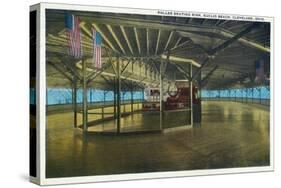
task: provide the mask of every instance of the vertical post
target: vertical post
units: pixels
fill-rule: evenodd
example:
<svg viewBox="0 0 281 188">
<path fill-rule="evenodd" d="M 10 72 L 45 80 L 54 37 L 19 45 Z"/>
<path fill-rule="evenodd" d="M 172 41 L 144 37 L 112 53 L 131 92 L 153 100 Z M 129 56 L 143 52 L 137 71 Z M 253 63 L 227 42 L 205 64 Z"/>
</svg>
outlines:
<svg viewBox="0 0 281 188">
<path fill-rule="evenodd" d="M 259 87 L 259 95 L 260 101 L 259 101 L 261 105 L 262 100 L 261 99 L 261 89 L 263 88 Z"/>
<path fill-rule="evenodd" d="M 189 84 L 190 86 L 190 123 L 192 127 L 193 125 L 193 82 L 191 78 Z M 192 77 L 192 64 L 190 64 L 190 74 L 189 72 L 190 77 Z"/>
<path fill-rule="evenodd" d="M 114 102 L 113 100 L 114 104 L 113 108 L 114 114 L 114 119 L 116 119 L 116 95 L 117 85 L 117 81 L 115 80 L 117 80 L 115 76 L 114 78 L 114 91 L 113 98 Z"/>
<path fill-rule="evenodd" d="M 144 97 L 144 88 L 142 88 L 142 106 L 141 106 L 143 110 Z"/>
<path fill-rule="evenodd" d="M 126 113 L 126 102 L 124 100 L 123 107 L 123 113 Z"/>
<path fill-rule="evenodd" d="M 131 91 L 131 113 L 133 113 L 133 102 L 134 104 L 133 95 L 133 80 L 131 83 L 131 89 L 130 87 Z"/>
<path fill-rule="evenodd" d="M 127 112 L 126 111 L 126 107 L 125 96 L 125 92 L 123 92 L 122 95 L 122 100 L 120 101 L 123 101 L 123 113 Z"/>
<path fill-rule="evenodd" d="M 117 133 L 120 133 L 120 126 L 121 112 L 120 105 L 121 105 L 120 101 L 121 87 L 120 71 L 120 62 L 118 57 L 117 60 L 117 69 L 116 67 L 117 73 Z"/>
<path fill-rule="evenodd" d="M 104 106 L 102 106 L 101 109 L 101 117 L 102 115 L 101 119 L 104 120 Z"/>
<path fill-rule="evenodd" d="M 104 120 L 104 113 L 105 103 L 106 93 L 104 89 L 103 94 L 103 105 L 101 110 L 102 110 L 101 114 L 102 112 L 102 120 Z"/>
<path fill-rule="evenodd" d="M 133 92 L 133 80 L 131 83 L 131 113 L 133 113 L 134 109 L 133 104 L 134 106 Z M 134 62 L 133 60 L 131 65 L 132 67 L 131 68 L 133 69 L 131 70 L 133 74 L 134 70 Z"/>
<path fill-rule="evenodd" d="M 244 88 L 245 95 L 244 98 L 244 102 L 247 103 L 247 88 Z"/>
<path fill-rule="evenodd" d="M 73 82 L 73 99 L 72 97 L 73 104 L 74 120 L 74 128 L 77 128 L 77 79 L 75 75 Z"/>
<path fill-rule="evenodd" d="M 104 89 L 103 94 L 103 105 L 105 105 L 106 95 L 106 91 Z"/>
<path fill-rule="evenodd" d="M 197 122 L 201 122 L 202 116 L 202 95 L 201 91 L 202 87 L 202 73 L 200 70 L 199 77 L 198 92 L 197 91 L 197 95 L 199 91 L 198 99 L 199 97 L 199 105 L 198 103 L 199 107 L 198 105 L 199 109 L 199 113 L 198 118 L 199 116 L 198 120 L 200 120 Z"/>
<path fill-rule="evenodd" d="M 246 88 L 244 88 L 242 94 L 243 103 L 247 101 L 244 100 L 246 99 L 244 95 L 246 91 Z"/>
<path fill-rule="evenodd" d="M 244 102 L 243 98 L 244 100 L 244 91 L 243 87 L 240 91 L 240 94 L 242 91 L 241 99 L 242 97 L 242 104 Z"/>
<path fill-rule="evenodd" d="M 252 104 L 254 101 L 253 102 L 254 99 L 254 88 L 253 87 L 251 88 L 252 92 Z"/>
<path fill-rule="evenodd" d="M 87 130 L 87 120 L 88 122 L 87 113 L 87 85 L 86 70 L 86 64 L 85 60 L 82 60 L 83 68 L 82 66 L 83 72 L 83 132 L 86 132 Z"/>
<path fill-rule="evenodd" d="M 163 78 L 162 74 L 163 70 L 163 62 L 161 59 L 160 66 L 160 72 L 159 76 L 160 82 L 160 100 L 159 98 L 160 106 L 160 130 L 162 130 L 163 126 Z"/>
<path fill-rule="evenodd" d="M 248 103 L 248 88 L 246 88 L 246 103 Z"/>
<path fill-rule="evenodd" d="M 90 93 L 89 102 L 90 104 L 93 100 L 92 101 L 93 97 L 92 94 L 93 96 L 92 89 L 90 89 L 89 92 Z"/>
</svg>

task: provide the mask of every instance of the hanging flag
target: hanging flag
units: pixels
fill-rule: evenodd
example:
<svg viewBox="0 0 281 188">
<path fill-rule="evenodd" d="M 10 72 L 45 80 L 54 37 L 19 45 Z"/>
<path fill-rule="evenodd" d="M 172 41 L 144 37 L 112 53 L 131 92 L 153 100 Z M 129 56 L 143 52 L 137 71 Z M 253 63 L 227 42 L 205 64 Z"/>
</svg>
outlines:
<svg viewBox="0 0 281 188">
<path fill-rule="evenodd" d="M 93 28 L 92 27 L 92 32 L 93 48 L 93 63 L 94 67 L 99 68 L 103 67 L 102 66 L 101 55 L 101 45 L 102 41 L 101 34 Z"/>
<path fill-rule="evenodd" d="M 81 36 L 80 27 L 80 23 L 79 19 L 70 13 L 66 11 L 65 14 L 65 22 L 66 32 L 69 49 L 69 55 L 73 56 L 75 58 L 82 58 L 82 53 Z"/>
<path fill-rule="evenodd" d="M 263 83 L 265 79 L 264 68 L 264 61 L 262 60 L 257 61 L 255 63 L 256 73 L 255 82 L 259 83 Z"/>
</svg>

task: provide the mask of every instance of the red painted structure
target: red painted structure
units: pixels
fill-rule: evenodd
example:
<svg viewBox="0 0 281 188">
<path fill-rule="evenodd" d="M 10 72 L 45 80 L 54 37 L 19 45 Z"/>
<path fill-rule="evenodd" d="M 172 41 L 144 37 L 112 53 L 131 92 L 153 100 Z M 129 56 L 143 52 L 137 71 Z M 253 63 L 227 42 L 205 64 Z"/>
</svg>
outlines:
<svg viewBox="0 0 281 188">
<path fill-rule="evenodd" d="M 174 110 L 178 109 L 189 108 L 190 106 L 190 91 L 189 87 L 178 87 L 177 90 L 176 94 L 172 95 L 168 93 L 169 95 L 169 96 L 164 104 L 165 104 L 165 110 Z M 198 104 L 200 103 L 200 99 L 198 97 L 198 87 L 197 89 L 194 85 L 193 88 L 193 104 Z"/>
</svg>

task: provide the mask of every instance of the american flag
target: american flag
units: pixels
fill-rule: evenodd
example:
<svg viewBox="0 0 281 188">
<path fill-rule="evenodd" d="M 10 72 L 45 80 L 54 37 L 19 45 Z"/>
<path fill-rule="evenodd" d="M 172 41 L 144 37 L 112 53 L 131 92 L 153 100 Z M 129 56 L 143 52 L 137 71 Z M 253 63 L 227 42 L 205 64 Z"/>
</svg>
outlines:
<svg viewBox="0 0 281 188">
<path fill-rule="evenodd" d="M 264 61 L 262 60 L 257 61 L 255 62 L 256 74 L 255 80 L 257 83 L 261 83 L 264 82 L 265 78 L 264 67 Z"/>
<path fill-rule="evenodd" d="M 102 66 L 101 55 L 101 45 L 102 41 L 101 34 L 93 28 L 92 27 L 92 32 L 93 48 L 93 63 L 94 67 L 99 68 L 103 67 Z"/>
<path fill-rule="evenodd" d="M 69 49 L 69 55 L 73 56 L 75 58 L 82 58 L 82 50 L 81 39 L 80 24 L 80 20 L 76 17 L 70 13 L 66 11 L 65 14 L 65 20 L 66 32 Z"/>
</svg>

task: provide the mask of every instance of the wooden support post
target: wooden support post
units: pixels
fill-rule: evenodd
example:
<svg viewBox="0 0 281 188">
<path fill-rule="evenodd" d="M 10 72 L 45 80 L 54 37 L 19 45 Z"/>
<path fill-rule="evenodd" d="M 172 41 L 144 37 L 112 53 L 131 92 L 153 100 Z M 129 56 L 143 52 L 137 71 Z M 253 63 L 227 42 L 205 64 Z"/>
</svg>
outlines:
<svg viewBox="0 0 281 188">
<path fill-rule="evenodd" d="M 120 133 L 120 127 L 121 111 L 120 107 L 121 107 L 120 99 L 121 89 L 121 81 L 120 77 L 121 73 L 120 70 L 121 72 L 120 67 L 120 61 L 118 57 L 117 62 L 117 69 L 116 67 L 117 75 L 117 133 Z"/>
<path fill-rule="evenodd" d="M 244 95 L 243 97 L 244 93 L 243 89 L 241 89 L 240 92 L 242 92 L 242 97 L 241 95 L 242 100 L 242 104 L 244 101 Z"/>
<path fill-rule="evenodd" d="M 254 88 L 253 87 L 251 88 L 252 92 L 252 104 L 254 101 L 253 102 L 254 99 Z"/>
<path fill-rule="evenodd" d="M 199 83 L 198 90 L 199 94 L 198 99 L 199 97 L 199 114 L 200 112 L 199 118 L 199 122 L 201 122 L 202 118 L 202 91 L 201 93 L 202 85 L 202 80 L 201 82 L 202 78 L 202 72 L 200 72 L 199 75 L 199 80 L 200 78 Z"/>
<path fill-rule="evenodd" d="M 123 113 L 127 112 L 126 111 L 126 106 L 125 100 L 124 96 L 125 98 L 125 93 L 122 93 L 123 103 Z M 121 113 L 122 113 L 122 112 L 121 111 Z"/>
<path fill-rule="evenodd" d="M 87 110 L 87 84 L 86 69 L 86 64 L 85 60 L 82 60 L 83 68 L 82 66 L 83 72 L 83 85 L 82 83 L 83 87 L 83 132 L 86 132 L 87 130 L 88 115 L 86 114 L 88 113 Z"/>
<path fill-rule="evenodd" d="M 76 77 L 74 77 L 73 84 L 73 96 L 72 94 L 73 99 L 72 97 L 73 104 L 74 120 L 74 128 L 77 128 L 77 81 Z"/>
<path fill-rule="evenodd" d="M 103 94 L 103 105 L 105 105 L 106 97 L 106 91 L 104 89 Z"/>
<path fill-rule="evenodd" d="M 105 102 L 106 96 L 106 92 L 104 90 L 103 95 L 104 93 L 103 100 L 102 113 L 102 121 L 104 118 L 104 112 Z"/>
<path fill-rule="evenodd" d="M 246 102 L 245 101 L 244 92 L 245 94 L 245 88 L 244 88 L 241 90 L 242 94 L 242 103 Z"/>
<path fill-rule="evenodd" d="M 141 106 L 143 110 L 144 97 L 144 88 L 142 88 L 142 106 Z"/>
<path fill-rule="evenodd" d="M 130 87 L 131 91 L 131 112 L 132 114 L 134 110 L 133 107 L 134 102 L 133 95 L 133 80 L 131 83 L 131 89 Z"/>
<path fill-rule="evenodd" d="M 101 114 L 102 112 L 102 120 L 104 120 L 104 107 L 103 105 L 101 110 L 102 110 Z"/>
<path fill-rule="evenodd" d="M 190 123 L 192 127 L 193 125 L 193 81 L 191 78 L 189 83 L 190 87 Z M 192 64 L 190 64 L 190 75 L 192 78 Z"/>
<path fill-rule="evenodd" d="M 163 74 L 162 76 L 163 69 L 163 65 L 164 63 L 161 59 L 160 66 L 160 72 L 159 76 L 160 82 L 160 101 L 159 99 L 160 105 L 160 130 L 164 129 L 163 128 Z"/>
<path fill-rule="evenodd" d="M 114 112 L 114 118 L 115 120 L 117 116 L 116 113 L 116 100 L 117 102 L 116 98 L 117 94 L 116 96 L 117 91 L 116 93 L 117 89 L 117 84 L 116 77 L 114 77 L 114 110 L 113 108 Z"/>
<path fill-rule="evenodd" d="M 260 102 L 259 100 L 260 104 L 262 103 L 261 96 L 261 86 L 259 89 L 259 94 Z"/>
<path fill-rule="evenodd" d="M 248 90 L 250 89 L 246 88 L 246 103 L 248 103 Z"/>
</svg>

